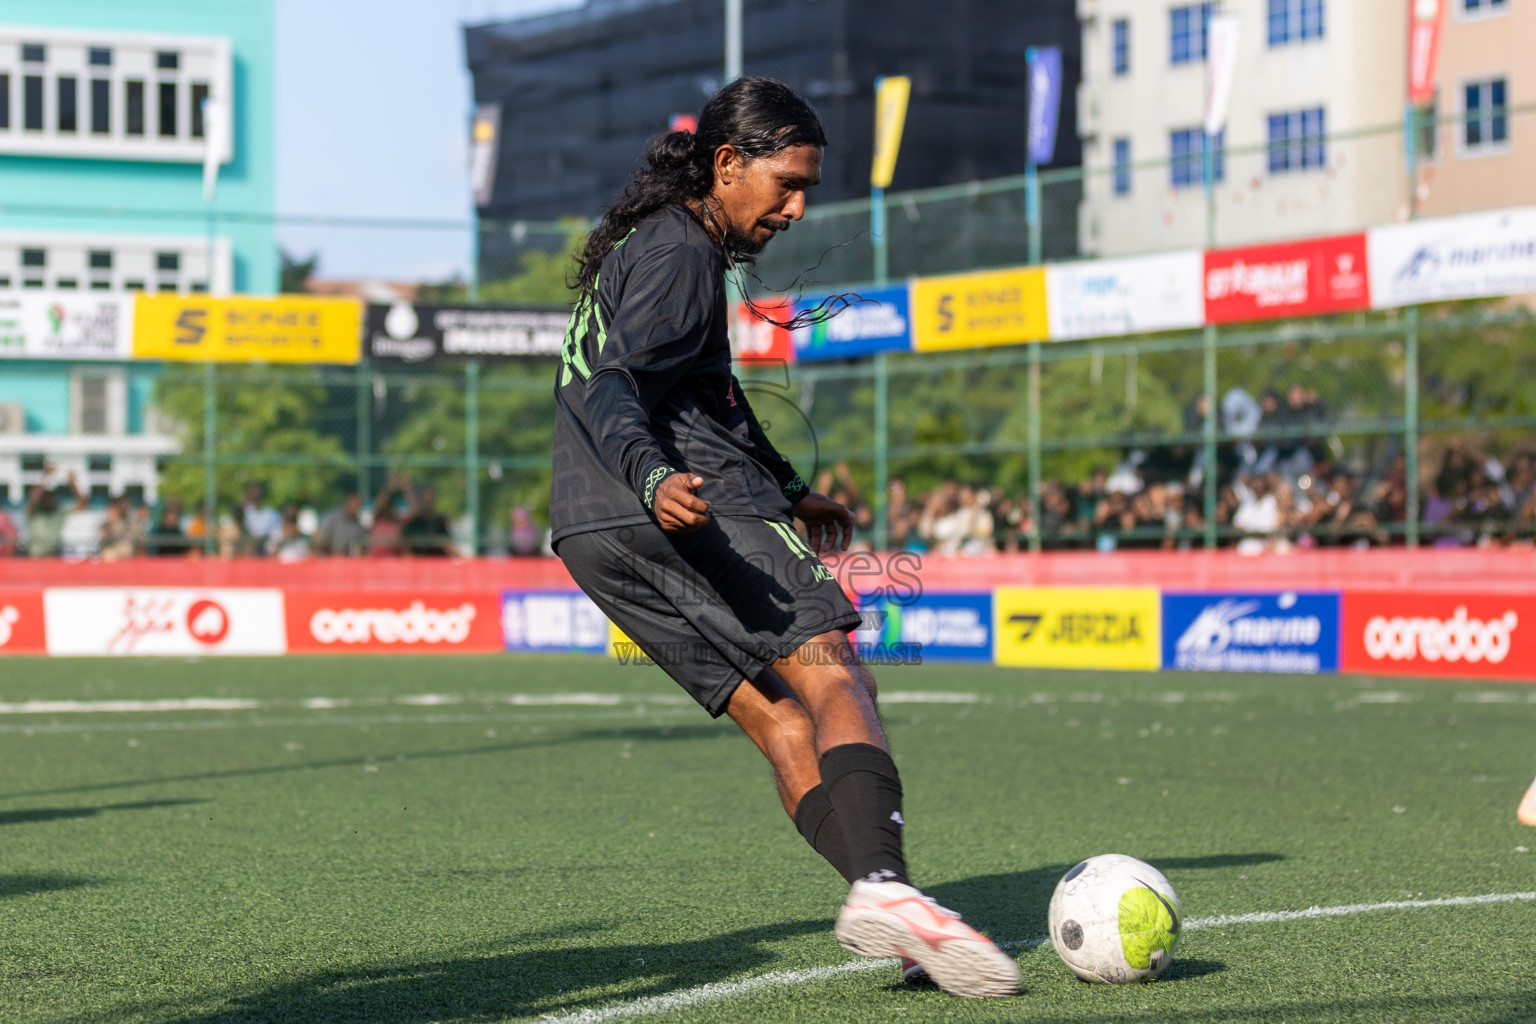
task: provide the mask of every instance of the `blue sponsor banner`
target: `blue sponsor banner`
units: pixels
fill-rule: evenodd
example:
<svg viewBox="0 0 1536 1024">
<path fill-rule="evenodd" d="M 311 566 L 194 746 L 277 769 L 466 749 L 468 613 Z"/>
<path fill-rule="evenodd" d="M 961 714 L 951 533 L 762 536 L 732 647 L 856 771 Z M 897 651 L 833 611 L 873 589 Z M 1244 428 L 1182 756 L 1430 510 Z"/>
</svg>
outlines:
<svg viewBox="0 0 1536 1024">
<path fill-rule="evenodd" d="M 1062 53 L 1059 47 L 1030 48 L 1027 55 L 1029 89 L 1028 120 L 1028 163 L 1045 165 L 1052 161 L 1056 142 L 1062 86 Z"/>
<path fill-rule="evenodd" d="M 501 623 L 505 650 L 517 651 L 606 653 L 609 636 L 609 621 L 586 594 L 576 591 L 527 591 L 503 590 L 501 597 Z"/>
<path fill-rule="evenodd" d="M 797 362 L 866 356 L 881 351 L 910 349 L 911 328 L 907 287 L 902 285 L 868 290 L 859 294 L 867 301 L 855 302 L 827 321 L 794 331 L 793 342 Z M 797 313 L 813 309 L 818 299 L 797 301 L 795 308 Z"/>
<path fill-rule="evenodd" d="M 942 594 L 923 593 L 915 602 L 903 604 L 886 597 L 864 602 L 861 608 L 864 621 L 854 638 L 860 645 L 881 645 L 889 650 L 901 644 L 903 649 L 920 651 L 921 661 L 953 661 L 990 663 L 992 659 L 992 595 L 988 593 Z"/>
<path fill-rule="evenodd" d="M 1283 592 L 1253 593 L 1163 593 L 1163 668 L 1203 671 L 1303 673 L 1337 672 L 1339 668 L 1341 595 L 1336 592 Z"/>
</svg>

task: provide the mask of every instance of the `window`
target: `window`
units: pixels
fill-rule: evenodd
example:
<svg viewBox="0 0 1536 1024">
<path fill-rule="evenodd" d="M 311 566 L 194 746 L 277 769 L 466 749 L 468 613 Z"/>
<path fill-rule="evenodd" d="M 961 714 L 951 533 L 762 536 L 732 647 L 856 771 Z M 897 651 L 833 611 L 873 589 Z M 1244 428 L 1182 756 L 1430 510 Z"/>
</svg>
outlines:
<svg viewBox="0 0 1536 1024">
<path fill-rule="evenodd" d="M 94 279 L 90 285 L 90 289 L 100 291 L 110 291 L 113 283 L 108 279 Z"/>
<path fill-rule="evenodd" d="M 1132 189 L 1132 175 L 1131 142 L 1130 138 L 1118 138 L 1113 141 L 1113 193 L 1118 196 L 1129 195 Z"/>
<path fill-rule="evenodd" d="M 21 256 L 21 264 L 25 267 L 36 267 L 40 268 L 46 266 L 46 250 L 39 248 L 22 249 Z"/>
<path fill-rule="evenodd" d="M 1464 139 L 1465 148 L 1470 151 L 1484 149 L 1500 148 L 1508 142 L 1508 122 L 1506 105 L 1507 91 L 1507 80 L 1501 77 L 1466 83 L 1464 87 L 1465 110 Z"/>
<path fill-rule="evenodd" d="M 1461 9 L 1463 15 L 1473 17 L 1485 16 L 1493 14 L 1505 13 L 1508 8 L 1507 0 L 1462 0 Z"/>
<path fill-rule="evenodd" d="M 175 51 L 159 51 L 156 55 L 156 68 L 159 70 L 177 70 L 179 67 L 179 53 Z"/>
<path fill-rule="evenodd" d="M 1173 131 L 1170 135 L 1170 156 L 1171 184 L 1176 188 L 1203 184 L 1204 178 L 1203 164 L 1207 137 L 1202 127 Z M 1215 136 L 1212 154 L 1212 181 L 1217 182 L 1224 180 L 1224 130 Z"/>
<path fill-rule="evenodd" d="M 194 138 L 203 138 L 205 133 L 204 118 L 204 104 L 209 95 L 209 87 L 207 83 L 195 82 L 191 85 L 190 100 L 190 135 Z"/>
<path fill-rule="evenodd" d="M 62 133 L 74 133 L 77 129 L 77 90 L 78 80 L 73 76 L 58 76 L 57 81 L 57 119 L 58 131 Z"/>
<path fill-rule="evenodd" d="M 144 132 L 144 107 L 145 103 L 144 88 L 144 82 L 140 80 L 127 80 L 125 92 L 126 124 L 126 134 L 143 136 Z"/>
<path fill-rule="evenodd" d="M 179 254 L 175 252 L 160 252 L 156 254 L 156 264 L 157 270 L 173 272 L 179 270 L 180 264 Z"/>
<path fill-rule="evenodd" d="M 1271 175 L 1307 170 L 1321 169 L 1326 166 L 1325 109 L 1320 107 L 1272 115 L 1268 119 L 1268 168 Z"/>
<path fill-rule="evenodd" d="M 109 67 L 113 64 L 111 48 L 103 47 L 91 47 L 89 50 L 89 65 L 95 67 Z"/>
<path fill-rule="evenodd" d="M 1130 32 L 1129 19 L 1116 19 L 1112 24 L 1112 72 L 1117 77 L 1126 75 L 1129 71 L 1130 65 Z"/>
<path fill-rule="evenodd" d="M 1171 8 L 1170 13 L 1170 61 L 1174 65 L 1203 61 L 1207 57 L 1209 23 L 1216 7 L 1216 3 L 1201 3 Z"/>
<path fill-rule="evenodd" d="M 1414 125 L 1416 141 L 1416 150 L 1419 158 L 1433 160 L 1438 154 L 1438 144 L 1439 126 L 1438 121 L 1439 91 L 1437 87 L 1434 99 L 1424 105 L 1416 107 L 1414 111 Z"/>
<path fill-rule="evenodd" d="M 113 265 L 113 253 L 109 250 L 93 250 L 89 252 L 88 261 L 91 270 L 111 270 Z"/>
<path fill-rule="evenodd" d="M 28 75 L 24 77 L 23 104 L 24 108 L 23 119 L 23 127 L 29 131 L 43 131 L 43 76 Z"/>
<path fill-rule="evenodd" d="M 100 375 L 82 373 L 75 377 L 74 427 L 76 433 L 101 435 L 108 433 L 109 411 L 108 378 Z"/>
<path fill-rule="evenodd" d="M 91 129 L 93 134 L 110 134 L 111 129 L 110 106 L 110 81 L 106 79 L 93 79 L 91 85 L 91 113 L 92 125 Z"/>
<path fill-rule="evenodd" d="M 1268 0 L 1268 46 L 1275 47 L 1297 42 L 1322 38 L 1324 34 L 1324 0 Z"/>
<path fill-rule="evenodd" d="M 159 136 L 174 138 L 177 134 L 177 88 L 175 82 L 159 82 L 158 86 L 159 106 Z"/>
<path fill-rule="evenodd" d="M 0 130 L 8 130 L 10 126 L 10 76 L 6 74 L 0 74 Z"/>
<path fill-rule="evenodd" d="M 46 61 L 46 46 L 38 43 L 24 43 L 21 48 L 22 54 L 22 62 L 27 63 L 42 63 Z"/>
<path fill-rule="evenodd" d="M 145 291 L 145 284 L 143 280 L 135 279 L 130 279 L 125 281 L 123 286 L 125 291 Z"/>
<path fill-rule="evenodd" d="M 55 288 L 62 290 L 74 290 L 78 289 L 78 280 L 75 278 L 58 278 L 55 282 Z"/>
</svg>

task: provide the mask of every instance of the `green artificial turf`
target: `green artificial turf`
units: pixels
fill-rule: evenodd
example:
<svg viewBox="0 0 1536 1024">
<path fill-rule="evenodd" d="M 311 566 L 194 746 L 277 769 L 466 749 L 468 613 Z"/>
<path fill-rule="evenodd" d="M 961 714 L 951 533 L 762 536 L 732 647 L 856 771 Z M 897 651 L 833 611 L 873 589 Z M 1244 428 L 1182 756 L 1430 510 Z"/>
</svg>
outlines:
<svg viewBox="0 0 1536 1024">
<path fill-rule="evenodd" d="M 729 722 L 712 722 L 658 672 L 595 659 L 506 656 L 183 660 L 5 660 L 0 683 L 0 939 L 0 1021 L 146 1022 L 363 1021 L 385 1024 L 533 1019 L 868 1021 L 1511 1021 L 1536 1019 L 1536 901 L 1374 912 L 1188 930 L 1165 980 L 1141 986 L 1088 986 L 1073 978 L 1042 939 L 1049 896 L 1063 868 L 1092 853 L 1125 852 L 1159 865 L 1179 892 L 1187 918 L 1536 890 L 1536 830 L 1516 825 L 1513 810 L 1536 768 L 1536 689 L 1488 684 L 1301 677 L 1047 672 L 933 665 L 883 670 L 884 713 L 905 783 L 908 850 L 916 881 L 1018 953 L 1026 991 L 1015 999 L 969 1002 L 897 985 L 895 967 L 804 973 L 854 963 L 829 930 L 844 888 L 783 817 L 765 763 Z M 23 701 L 249 698 L 256 708 L 17 713 Z M 512 695 L 591 694 L 598 703 L 548 704 Z M 698 988 L 749 982 L 710 1000 Z"/>
</svg>

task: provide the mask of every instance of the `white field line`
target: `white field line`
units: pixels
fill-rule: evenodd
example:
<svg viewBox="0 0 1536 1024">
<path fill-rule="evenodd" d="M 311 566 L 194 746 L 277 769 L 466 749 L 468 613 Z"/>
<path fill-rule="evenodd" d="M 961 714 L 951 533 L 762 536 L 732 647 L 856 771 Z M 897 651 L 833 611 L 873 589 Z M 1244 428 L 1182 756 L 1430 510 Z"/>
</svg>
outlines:
<svg viewBox="0 0 1536 1024">
<path fill-rule="evenodd" d="M 691 706 L 694 702 L 684 694 L 539 693 L 512 693 L 485 695 L 428 694 L 358 698 L 310 697 L 297 702 L 298 706 L 311 710 L 394 705 L 425 707 L 505 704 L 519 707 L 572 706 L 610 707 L 627 704 L 670 706 Z M 295 706 L 293 701 L 197 697 L 199 698 L 83 701 L 75 700 L 35 700 L 19 702 L 0 702 L 0 715 L 252 710 Z M 973 704 L 980 700 L 977 694 L 957 693 L 897 692 L 881 696 L 882 703 Z"/>
<path fill-rule="evenodd" d="M 601 1022 L 682 1010 L 702 1003 L 726 999 L 767 988 L 799 986 L 847 974 L 883 968 L 894 970 L 897 961 L 885 959 L 864 959 L 831 966 L 795 971 L 777 971 L 732 981 L 711 984 L 598 1008 L 546 1014 L 539 1019 L 560 1024 L 597 1024 Z M 1372 912 L 1503 903 L 1521 901 L 1536 901 L 1536 892 L 1520 892 L 1424 900 L 1353 904 L 1329 907 L 1315 907 L 1299 911 L 1277 911 L 1187 919 L 1183 925 L 1187 931 L 1245 924 L 1262 924 L 1325 917 L 1340 917 Z M 1050 939 L 1042 938 L 1001 944 L 1008 949 L 1028 949 L 1047 945 Z"/>
</svg>

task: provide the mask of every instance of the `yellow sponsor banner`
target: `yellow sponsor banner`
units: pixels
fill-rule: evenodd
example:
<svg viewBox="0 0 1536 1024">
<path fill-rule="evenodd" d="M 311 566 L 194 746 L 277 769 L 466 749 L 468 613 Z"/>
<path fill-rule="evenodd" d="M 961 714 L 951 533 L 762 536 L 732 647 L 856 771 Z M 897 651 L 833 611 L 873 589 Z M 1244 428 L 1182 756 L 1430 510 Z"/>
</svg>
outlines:
<svg viewBox="0 0 1536 1024">
<path fill-rule="evenodd" d="M 1157 587 L 1094 588 L 1034 587 L 999 587 L 994 594 L 995 663 L 1006 666 L 1142 670 L 1158 670 L 1161 660 L 1161 599 Z"/>
<path fill-rule="evenodd" d="M 1038 341 L 1048 338 L 1045 272 L 1040 266 L 1010 270 L 915 279 L 912 286 L 912 318 L 916 351 L 937 351 Z"/>
<path fill-rule="evenodd" d="M 900 147 L 911 88 L 911 79 L 906 76 L 886 76 L 877 79 L 875 111 L 876 115 L 874 150 L 871 171 L 871 187 L 885 189 L 891 184 Z"/>
<path fill-rule="evenodd" d="M 360 347 L 361 304 L 355 299 L 316 296 L 244 297 L 214 297 L 197 295 L 159 294 L 137 296 L 134 309 L 133 358 L 188 361 L 355 364 L 359 361 Z"/>
<path fill-rule="evenodd" d="M 643 653 L 618 626 L 609 619 L 608 626 L 608 657 L 619 659 L 627 663 L 632 663 L 646 657 Z"/>
</svg>

